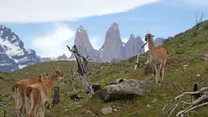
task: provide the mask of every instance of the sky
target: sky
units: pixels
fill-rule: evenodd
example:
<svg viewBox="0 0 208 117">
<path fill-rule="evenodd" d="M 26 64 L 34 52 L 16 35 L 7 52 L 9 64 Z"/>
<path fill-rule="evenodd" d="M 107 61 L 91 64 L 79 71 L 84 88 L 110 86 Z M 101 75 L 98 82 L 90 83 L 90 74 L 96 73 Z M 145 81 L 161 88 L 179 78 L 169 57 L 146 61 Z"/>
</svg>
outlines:
<svg viewBox="0 0 208 117">
<path fill-rule="evenodd" d="M 195 25 L 196 13 L 199 17 L 202 12 L 203 14 L 203 20 L 207 20 L 208 7 L 208 0 L 32 0 L 34 1 L 26 0 L 0 0 L 1 5 L 0 10 L 0 25 L 3 25 L 11 29 L 23 42 L 26 49 L 32 49 L 36 51 L 36 54 L 42 57 L 56 57 L 65 54 L 69 57 L 71 53 L 67 50 L 66 45 L 73 46 L 76 30 L 81 25 L 87 30 L 88 36 L 92 45 L 95 49 L 99 50 L 105 41 L 105 36 L 107 31 L 114 22 L 118 23 L 122 41 L 127 42 L 131 34 L 144 38 L 146 33 L 151 33 L 157 37 L 162 37 L 164 38 L 171 37 L 177 34 L 185 31 L 191 28 Z"/>
</svg>

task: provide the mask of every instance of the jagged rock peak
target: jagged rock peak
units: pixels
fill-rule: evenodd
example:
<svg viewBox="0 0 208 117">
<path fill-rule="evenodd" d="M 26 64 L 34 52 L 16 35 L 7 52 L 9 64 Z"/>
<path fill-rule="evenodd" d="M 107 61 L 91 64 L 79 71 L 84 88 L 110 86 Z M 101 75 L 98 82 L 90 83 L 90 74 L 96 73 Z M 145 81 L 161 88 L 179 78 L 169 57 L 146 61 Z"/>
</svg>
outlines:
<svg viewBox="0 0 208 117">
<path fill-rule="evenodd" d="M 119 29 L 118 25 L 115 21 L 111 26 L 110 29 L 117 30 Z"/>
<path fill-rule="evenodd" d="M 56 58 L 59 60 L 67 60 L 69 58 L 64 54 L 59 56 Z"/>
<path fill-rule="evenodd" d="M 130 40 L 132 37 L 134 39 L 135 38 L 134 34 L 131 34 L 130 36 Z"/>
<path fill-rule="evenodd" d="M 142 39 L 141 36 L 137 36 L 136 38 L 138 39 Z"/>
<path fill-rule="evenodd" d="M 11 31 L 11 29 L 6 27 L 2 25 L 0 25 L 0 61 L 0 71 L 6 71 L 4 72 L 12 71 L 25 67 L 32 64 L 40 62 L 40 59 L 36 56 L 36 52 L 35 51 L 31 49 L 27 50 L 24 48 L 24 44 L 15 33 Z"/>
<path fill-rule="evenodd" d="M 84 32 L 82 31 L 86 32 L 86 29 L 81 25 L 80 25 L 77 30 L 79 32 Z"/>
<path fill-rule="evenodd" d="M 120 60 L 124 58 L 123 55 L 124 51 L 123 53 L 123 47 L 121 39 L 120 34 L 119 28 L 117 23 L 114 22 L 108 30 L 107 30 L 104 43 L 104 49 L 103 47 L 104 51 L 103 52 L 102 61 L 111 61 L 113 59 L 118 59 Z"/>
</svg>

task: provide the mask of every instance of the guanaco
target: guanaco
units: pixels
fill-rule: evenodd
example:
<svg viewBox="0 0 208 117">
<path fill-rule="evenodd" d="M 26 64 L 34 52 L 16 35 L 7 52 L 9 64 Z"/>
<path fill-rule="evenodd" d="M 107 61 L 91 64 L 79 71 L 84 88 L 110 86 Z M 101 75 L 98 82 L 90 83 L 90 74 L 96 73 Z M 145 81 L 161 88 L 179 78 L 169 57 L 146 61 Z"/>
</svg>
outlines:
<svg viewBox="0 0 208 117">
<path fill-rule="evenodd" d="M 26 96 L 28 97 L 31 104 L 29 113 L 29 117 L 37 116 L 44 117 L 45 113 L 46 106 L 48 106 L 50 104 L 51 94 L 50 92 L 54 85 L 58 77 L 62 77 L 63 75 L 59 69 L 58 67 L 55 67 L 53 72 L 48 82 L 49 83 L 43 82 L 39 82 L 39 83 L 28 86 L 26 90 Z"/>
<path fill-rule="evenodd" d="M 149 33 L 145 35 L 145 41 L 149 42 L 148 43 L 149 50 L 150 60 L 151 61 L 149 61 L 152 67 L 152 68 L 154 75 L 154 81 L 156 84 L 159 83 L 163 84 L 163 81 L 165 69 L 165 65 L 167 61 L 168 56 L 166 50 L 164 48 L 160 47 L 155 47 L 154 44 L 153 38 L 155 36 Z"/>
<path fill-rule="evenodd" d="M 41 82 L 42 81 L 47 81 L 48 79 L 48 74 L 44 73 L 40 75 L 39 78 L 27 78 L 16 82 L 12 87 L 12 89 L 14 93 L 15 104 L 16 104 L 17 117 L 21 117 L 19 116 L 24 114 L 24 110 L 25 108 L 27 113 L 30 111 L 28 111 L 26 94 L 26 90 L 27 86 L 37 83 Z"/>
</svg>

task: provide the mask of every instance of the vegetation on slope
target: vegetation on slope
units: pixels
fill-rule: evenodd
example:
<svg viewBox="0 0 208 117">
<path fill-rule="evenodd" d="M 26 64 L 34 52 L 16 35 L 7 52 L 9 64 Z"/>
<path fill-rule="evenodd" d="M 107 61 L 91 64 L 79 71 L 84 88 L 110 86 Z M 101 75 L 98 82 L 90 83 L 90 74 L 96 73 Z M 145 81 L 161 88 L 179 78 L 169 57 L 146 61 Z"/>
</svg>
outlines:
<svg viewBox="0 0 208 117">
<path fill-rule="evenodd" d="M 50 116 L 60 117 L 71 116 L 86 117 L 94 115 L 95 116 L 105 116 L 100 113 L 101 108 L 106 105 L 110 105 L 113 107 L 119 107 L 118 111 L 114 112 L 115 113 L 106 116 L 117 117 L 138 117 L 140 116 L 145 117 L 158 116 L 162 116 L 166 117 L 168 113 L 162 112 L 162 107 L 166 104 L 177 95 L 181 93 L 173 87 L 173 81 L 177 87 L 183 91 L 192 91 L 193 86 L 196 82 L 203 86 L 207 86 L 208 78 L 208 62 L 203 59 L 204 54 L 208 53 L 208 21 L 205 21 L 200 24 L 198 31 L 195 26 L 191 29 L 177 35 L 173 38 L 167 39 L 163 46 L 163 47 L 167 49 L 169 55 L 166 67 L 163 87 L 156 88 L 151 92 L 147 93 L 145 96 L 132 99 L 115 100 L 110 102 L 105 102 L 98 99 L 90 100 L 84 92 L 79 93 L 84 99 L 77 102 L 73 102 L 69 97 L 65 97 L 66 94 L 71 92 L 71 85 L 67 82 L 70 74 L 70 70 L 76 65 L 75 62 L 62 61 L 41 63 L 33 65 L 23 69 L 17 71 L 6 73 L 0 73 L 1 78 L 0 81 L 0 104 L 6 104 L 7 116 L 15 115 L 15 107 L 14 100 L 12 97 L 11 85 L 20 78 L 33 77 L 38 77 L 41 72 L 51 73 L 53 66 L 60 65 L 60 68 L 64 74 L 64 78 L 59 80 L 57 83 L 60 87 L 61 97 L 61 102 L 50 109 L 46 111 L 46 117 L 52 117 Z M 90 63 L 88 66 L 88 71 L 87 75 L 91 83 L 97 82 L 101 84 L 103 88 L 107 84 L 114 81 L 119 78 L 135 79 L 142 80 L 149 78 L 147 82 L 153 82 L 153 76 L 151 73 L 147 74 L 144 73 L 148 67 L 144 66 L 134 71 L 134 67 L 136 60 L 136 56 L 127 60 L 111 63 Z M 197 110 L 196 113 L 191 114 L 191 116 L 208 116 L 206 112 L 207 107 L 203 107 Z M 83 90 L 81 81 L 80 80 L 78 74 L 75 79 L 75 83 L 76 89 L 80 89 Z M 141 58 L 141 62 L 145 63 L 148 58 L 148 53 L 145 53 Z M 3 114 L 3 109 L 0 109 L 0 116 L 4 115 Z M 158 101 L 152 101 L 156 99 Z M 177 108 L 181 109 L 182 107 Z"/>
</svg>

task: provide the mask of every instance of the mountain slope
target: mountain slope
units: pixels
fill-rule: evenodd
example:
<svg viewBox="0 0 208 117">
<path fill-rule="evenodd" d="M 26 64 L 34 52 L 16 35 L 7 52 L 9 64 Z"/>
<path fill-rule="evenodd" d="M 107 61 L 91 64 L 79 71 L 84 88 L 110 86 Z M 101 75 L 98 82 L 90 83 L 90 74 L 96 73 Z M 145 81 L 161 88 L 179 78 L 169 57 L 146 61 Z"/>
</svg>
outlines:
<svg viewBox="0 0 208 117">
<path fill-rule="evenodd" d="M 71 92 L 71 86 L 68 82 L 69 74 L 69 70 L 73 68 L 73 66 L 77 64 L 73 62 L 63 61 L 51 62 L 36 64 L 20 70 L 8 73 L 0 73 L 4 80 L 1 80 L 0 89 L 2 104 L 8 105 L 6 109 L 11 111 L 8 111 L 7 116 L 13 116 L 15 113 L 15 109 L 14 100 L 10 98 L 14 95 L 12 95 L 11 90 L 7 90 L 15 80 L 20 77 L 38 76 L 41 72 L 52 73 L 52 66 L 60 65 L 60 68 L 64 74 L 65 78 L 58 82 L 60 86 L 61 102 L 46 112 L 46 117 L 55 116 L 80 116 L 84 117 L 93 116 L 120 117 L 143 117 L 168 116 L 168 111 L 162 111 L 162 108 L 172 99 L 181 93 L 173 86 L 173 82 L 180 90 L 185 91 L 192 91 L 194 83 L 198 83 L 202 86 L 208 86 L 208 61 L 204 60 L 204 55 L 208 53 L 208 21 L 203 21 L 200 25 L 199 31 L 194 27 L 191 29 L 177 35 L 176 36 L 165 41 L 163 47 L 167 49 L 169 55 L 166 67 L 163 87 L 158 87 L 153 90 L 142 97 L 137 97 L 133 99 L 116 100 L 109 102 L 104 102 L 98 99 L 93 100 L 89 100 L 84 91 L 79 94 L 85 98 L 76 103 L 70 100 L 71 99 L 65 96 Z M 98 82 L 103 87 L 108 83 L 114 82 L 116 78 L 122 78 L 144 80 L 144 79 L 149 82 L 153 82 L 153 76 L 151 72 L 144 73 L 150 67 L 144 66 L 135 70 L 133 68 L 136 61 L 136 57 L 129 58 L 130 59 L 112 63 L 89 63 L 88 68 L 87 75 L 91 83 Z M 103 115 L 100 113 L 100 109 L 107 105 L 114 107 L 118 107 L 118 110 L 109 115 Z M 195 117 L 203 117 L 208 116 L 207 107 L 202 107 L 201 109 L 197 109 L 196 113 L 192 113 L 188 116 Z M 74 83 L 77 89 L 83 90 L 82 84 L 77 74 Z M 141 64 L 146 62 L 148 58 L 148 53 L 145 53 L 141 58 Z M 3 111 L 0 111 L 0 115 L 3 115 Z M 180 106 L 177 108 L 181 109 L 184 107 Z M 173 116 L 176 114 L 174 111 Z M 190 99 L 187 96 L 186 99 Z"/>
<path fill-rule="evenodd" d="M 12 30 L 1 25 L 0 26 L 0 60 L 0 71 L 12 71 L 16 70 L 20 68 L 22 68 L 29 65 L 40 62 L 40 59 L 36 56 L 36 52 L 35 51 L 30 49 L 28 50 L 27 51 L 24 47 L 24 44 L 15 33 L 11 31 Z"/>
</svg>

